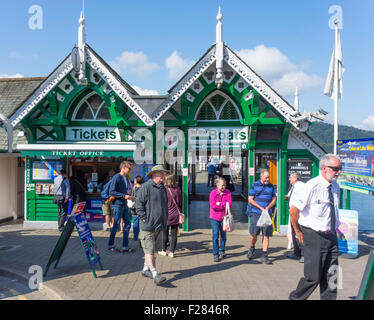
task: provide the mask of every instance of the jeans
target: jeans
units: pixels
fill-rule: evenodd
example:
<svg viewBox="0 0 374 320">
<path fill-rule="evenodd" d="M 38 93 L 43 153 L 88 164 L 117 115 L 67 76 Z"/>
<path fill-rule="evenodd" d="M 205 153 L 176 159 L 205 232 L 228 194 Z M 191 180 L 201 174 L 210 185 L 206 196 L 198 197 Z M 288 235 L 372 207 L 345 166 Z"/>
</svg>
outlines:
<svg viewBox="0 0 374 320">
<path fill-rule="evenodd" d="M 128 239 L 129 233 L 131 226 L 131 220 L 128 208 L 127 207 L 119 206 L 113 206 L 114 218 L 114 224 L 111 230 L 108 246 L 110 248 L 114 247 L 114 242 L 116 233 L 119 226 L 120 226 L 121 219 L 122 217 L 124 221 L 123 242 L 123 246 L 122 244 L 123 249 L 128 247 Z"/>
<path fill-rule="evenodd" d="M 138 239 L 139 231 L 140 229 L 139 224 L 139 220 L 138 216 L 134 215 L 133 216 L 133 238 L 136 242 Z"/>
<path fill-rule="evenodd" d="M 215 175 L 213 174 L 208 174 L 208 181 L 207 185 L 209 188 L 210 184 L 213 188 L 214 184 L 214 179 Z"/>
<path fill-rule="evenodd" d="M 218 221 L 211 218 L 210 219 L 210 220 L 212 228 L 213 251 L 213 256 L 217 256 L 220 254 L 224 254 L 225 252 L 226 236 L 226 232 L 223 231 L 222 226 L 223 228 L 223 223 L 222 221 Z M 220 246 L 219 243 L 219 234 L 220 236 Z"/>
</svg>

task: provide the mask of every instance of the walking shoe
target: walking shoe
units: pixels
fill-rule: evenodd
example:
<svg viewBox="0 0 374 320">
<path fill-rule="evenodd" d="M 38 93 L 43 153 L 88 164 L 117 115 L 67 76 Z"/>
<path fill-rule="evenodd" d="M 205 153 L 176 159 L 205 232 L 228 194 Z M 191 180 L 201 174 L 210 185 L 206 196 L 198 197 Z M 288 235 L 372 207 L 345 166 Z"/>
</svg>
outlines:
<svg viewBox="0 0 374 320">
<path fill-rule="evenodd" d="M 162 250 L 163 251 L 158 251 L 158 254 L 164 256 L 168 255 L 167 254 L 166 252 Z"/>
<path fill-rule="evenodd" d="M 151 279 L 153 279 L 153 277 L 152 272 L 148 269 L 145 271 L 143 271 L 141 272 L 142 276 L 147 277 Z"/>
<path fill-rule="evenodd" d="M 107 252 L 110 253 L 121 253 L 122 251 L 116 248 L 112 247 L 113 248 L 108 248 Z"/>
<path fill-rule="evenodd" d="M 255 248 L 251 248 L 253 247 L 249 248 L 247 255 L 247 258 L 250 260 L 254 258 L 255 254 Z"/>
<path fill-rule="evenodd" d="M 261 257 L 261 261 L 266 264 L 271 264 L 271 262 L 268 258 L 268 255 L 267 254 L 263 254 Z"/>
<path fill-rule="evenodd" d="M 166 281 L 166 278 L 158 274 L 156 274 L 156 276 L 154 278 L 154 283 L 157 285 L 159 285 Z"/>
<path fill-rule="evenodd" d="M 291 254 L 286 256 L 287 258 L 295 260 L 300 260 L 301 257 L 296 255 L 293 253 Z"/>
<path fill-rule="evenodd" d="M 304 263 L 304 256 L 302 256 L 299 260 L 300 263 Z"/>
<path fill-rule="evenodd" d="M 174 258 L 174 253 L 173 252 L 169 252 L 168 256 L 171 258 Z"/>
<path fill-rule="evenodd" d="M 220 259 L 222 259 L 226 257 L 226 254 L 224 253 L 220 253 L 219 256 Z"/>
<path fill-rule="evenodd" d="M 214 256 L 214 262 L 219 262 L 220 261 L 219 256 Z"/>
</svg>

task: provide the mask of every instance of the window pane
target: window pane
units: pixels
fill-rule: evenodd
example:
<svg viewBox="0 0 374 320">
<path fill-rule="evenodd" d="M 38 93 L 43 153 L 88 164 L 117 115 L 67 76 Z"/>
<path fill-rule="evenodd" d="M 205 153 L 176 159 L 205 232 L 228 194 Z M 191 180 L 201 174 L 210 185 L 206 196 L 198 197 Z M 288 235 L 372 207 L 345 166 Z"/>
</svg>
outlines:
<svg viewBox="0 0 374 320">
<path fill-rule="evenodd" d="M 75 119 L 79 120 L 80 119 L 93 120 L 93 117 L 92 112 L 89 105 L 85 102 L 81 105 L 81 106 L 76 115 Z"/>
<path fill-rule="evenodd" d="M 224 103 L 225 99 L 223 96 L 216 94 L 218 95 L 213 96 L 210 100 L 213 105 L 217 111 L 219 110 L 223 103 Z"/>
<path fill-rule="evenodd" d="M 103 101 L 101 97 L 99 95 L 95 94 L 87 99 L 88 103 L 90 104 L 92 109 L 94 113 L 95 114 L 97 110 L 98 110 L 100 106 Z"/>
<path fill-rule="evenodd" d="M 98 113 L 96 117 L 96 120 L 106 120 L 110 119 L 110 114 L 107 106 L 105 105 L 107 104 L 103 104 Z"/>
<path fill-rule="evenodd" d="M 205 102 L 201 108 L 197 118 L 197 120 L 216 120 L 216 116 L 213 110 L 208 102 Z"/>
<path fill-rule="evenodd" d="M 220 115 L 220 120 L 238 120 L 239 118 L 239 116 L 236 109 L 233 104 L 229 101 L 228 101 L 222 111 Z"/>
</svg>

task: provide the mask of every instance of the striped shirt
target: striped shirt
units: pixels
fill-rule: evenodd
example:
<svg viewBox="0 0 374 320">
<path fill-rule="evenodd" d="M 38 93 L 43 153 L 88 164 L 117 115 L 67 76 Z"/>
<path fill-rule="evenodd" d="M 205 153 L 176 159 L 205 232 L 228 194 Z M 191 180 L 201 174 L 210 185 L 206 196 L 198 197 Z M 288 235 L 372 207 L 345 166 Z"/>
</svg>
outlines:
<svg viewBox="0 0 374 320">
<path fill-rule="evenodd" d="M 269 205 L 272 200 L 276 195 L 274 186 L 270 183 L 266 184 L 262 184 L 260 180 L 254 183 L 250 189 L 249 194 L 249 196 L 253 196 L 254 198 L 253 200 L 259 205 L 264 208 L 265 208 Z M 251 213 L 261 214 L 261 210 L 258 208 L 252 205 L 251 208 Z M 270 208 L 268 211 L 269 214 L 272 214 L 274 208 Z"/>
</svg>

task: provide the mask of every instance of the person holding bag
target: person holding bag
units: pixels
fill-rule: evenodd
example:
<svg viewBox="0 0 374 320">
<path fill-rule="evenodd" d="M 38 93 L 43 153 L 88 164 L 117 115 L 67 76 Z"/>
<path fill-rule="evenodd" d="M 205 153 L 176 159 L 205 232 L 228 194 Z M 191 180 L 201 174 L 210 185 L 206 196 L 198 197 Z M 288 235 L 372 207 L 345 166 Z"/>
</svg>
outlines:
<svg viewBox="0 0 374 320">
<path fill-rule="evenodd" d="M 210 220 L 212 228 L 213 254 L 214 262 L 218 262 L 225 257 L 226 232 L 223 229 L 223 219 L 226 213 L 226 206 L 227 202 L 230 207 L 232 206 L 232 200 L 231 193 L 226 187 L 226 179 L 220 177 L 215 180 L 216 185 L 216 189 L 211 191 L 209 198 L 210 206 Z M 219 234 L 221 238 L 219 243 Z"/>
<path fill-rule="evenodd" d="M 171 236 L 169 257 L 173 258 L 177 242 L 177 235 L 178 229 L 180 224 L 184 218 L 183 212 L 181 213 L 182 202 L 181 189 L 177 186 L 175 178 L 173 174 L 170 174 L 165 177 L 165 181 L 164 185 L 167 190 L 168 204 L 168 215 L 167 228 L 163 230 L 162 240 L 162 250 L 157 253 L 165 257 L 167 255 L 166 251 L 169 234 L 170 229 L 171 231 Z"/>
<path fill-rule="evenodd" d="M 144 182 L 144 181 L 143 177 L 139 176 L 136 176 L 134 180 L 134 185 L 132 195 L 133 195 L 135 199 L 134 204 L 130 209 L 130 212 L 132 216 L 133 220 L 133 237 L 134 241 L 139 241 L 139 244 L 141 248 L 141 246 L 140 242 L 138 238 L 138 237 L 140 229 L 139 226 L 139 218 L 136 212 L 135 206 L 136 198 L 138 192 L 141 186 Z"/>
</svg>

